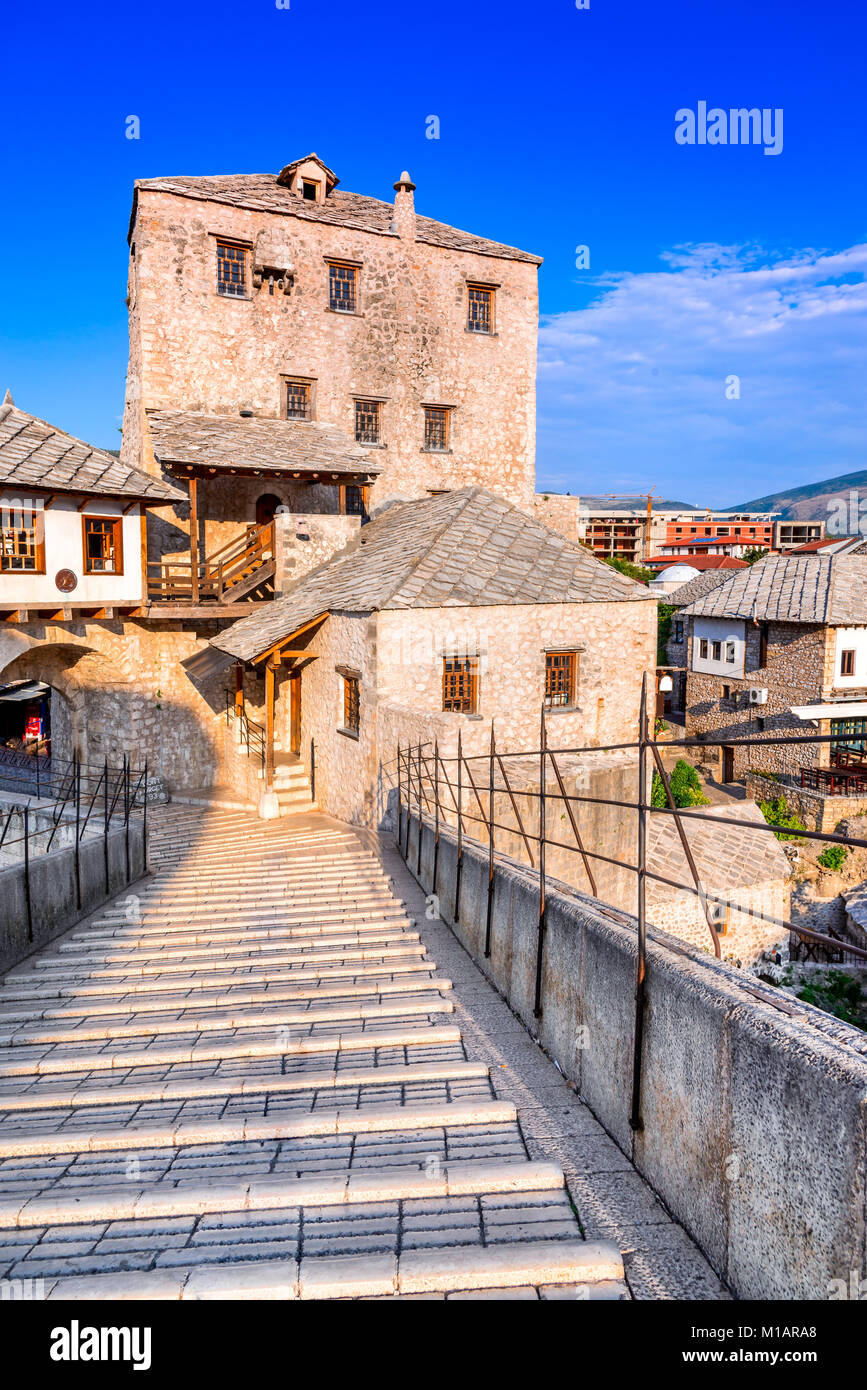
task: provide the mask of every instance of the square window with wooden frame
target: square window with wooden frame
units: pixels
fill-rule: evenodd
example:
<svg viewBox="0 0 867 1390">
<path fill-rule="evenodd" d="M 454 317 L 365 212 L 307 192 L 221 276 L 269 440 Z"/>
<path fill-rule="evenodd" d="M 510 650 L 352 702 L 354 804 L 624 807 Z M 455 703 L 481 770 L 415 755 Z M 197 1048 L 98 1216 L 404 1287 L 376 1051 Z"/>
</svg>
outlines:
<svg viewBox="0 0 867 1390">
<path fill-rule="evenodd" d="M 84 569 L 85 574 L 106 574 L 119 575 L 123 573 L 122 518 L 83 516 L 83 535 Z"/>
<path fill-rule="evenodd" d="M 577 653 L 573 651 L 547 651 L 545 655 L 545 707 L 549 709 L 574 707 L 577 681 Z"/>
<path fill-rule="evenodd" d="M 0 571 L 8 573 L 45 573 L 44 526 L 44 512 L 37 510 L 3 506 L 0 524 Z"/>
<path fill-rule="evenodd" d="M 380 444 L 382 431 L 382 402 L 378 400 L 361 399 L 357 398 L 355 402 L 355 436 L 356 442 L 364 444 Z"/>
<path fill-rule="evenodd" d="M 471 714 L 477 713 L 479 680 L 479 666 L 478 657 L 453 655 L 443 657 L 443 711 Z"/>
<path fill-rule="evenodd" d="M 329 261 L 329 306 L 332 311 L 355 314 L 357 310 L 358 290 L 358 267 Z"/>
<path fill-rule="evenodd" d="M 437 452 L 448 452 L 450 448 L 450 433 L 451 411 L 450 407 L 426 406 L 424 410 L 424 446 L 426 450 Z"/>
<path fill-rule="evenodd" d="M 312 419 L 312 396 L 311 383 L 307 381 L 289 379 L 285 381 L 286 391 L 286 419 L 307 421 Z"/>
<path fill-rule="evenodd" d="M 350 733 L 358 735 L 360 724 L 360 677 L 353 675 L 343 675 L 343 728 Z"/>
<path fill-rule="evenodd" d="M 468 303 L 467 330 L 475 333 L 494 334 L 494 315 L 495 293 L 493 288 L 470 284 L 468 288 Z"/>
<path fill-rule="evenodd" d="M 217 290 L 220 295 L 231 297 L 247 297 L 247 268 L 248 248 L 238 244 L 217 239 Z"/>
</svg>

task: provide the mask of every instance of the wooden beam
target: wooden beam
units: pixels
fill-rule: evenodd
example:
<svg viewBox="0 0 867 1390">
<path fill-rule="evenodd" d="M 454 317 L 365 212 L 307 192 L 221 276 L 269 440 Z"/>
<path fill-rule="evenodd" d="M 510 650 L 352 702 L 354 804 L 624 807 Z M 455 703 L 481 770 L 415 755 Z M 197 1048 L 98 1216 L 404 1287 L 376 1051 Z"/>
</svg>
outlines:
<svg viewBox="0 0 867 1390">
<path fill-rule="evenodd" d="M 323 612 L 313 619 L 295 629 L 270 647 L 254 658 L 252 663 L 257 665 L 266 660 L 274 654 L 282 649 L 295 638 L 317 625 L 328 617 L 328 612 Z"/>
<path fill-rule="evenodd" d="M 198 541 L 197 478 L 193 475 L 189 479 L 190 513 L 190 553 L 192 598 L 193 604 L 198 604 L 199 598 Z"/>
<path fill-rule="evenodd" d="M 146 601 L 148 597 L 148 549 L 147 526 L 147 515 L 146 510 L 143 506 L 140 516 L 140 558 L 142 578 L 142 598 Z"/>
<path fill-rule="evenodd" d="M 274 776 L 274 724 L 275 702 L 275 666 L 270 662 L 266 665 L 265 674 L 265 702 L 266 736 L 265 759 L 266 791 L 272 791 Z"/>
<path fill-rule="evenodd" d="M 134 499 L 128 503 L 126 507 L 122 508 L 121 516 L 126 516 L 138 502 L 138 499 Z"/>
<path fill-rule="evenodd" d="M 83 501 L 78 505 L 77 510 L 81 514 L 84 510 L 84 509 L 93 498 L 89 495 L 84 497 Z"/>
</svg>

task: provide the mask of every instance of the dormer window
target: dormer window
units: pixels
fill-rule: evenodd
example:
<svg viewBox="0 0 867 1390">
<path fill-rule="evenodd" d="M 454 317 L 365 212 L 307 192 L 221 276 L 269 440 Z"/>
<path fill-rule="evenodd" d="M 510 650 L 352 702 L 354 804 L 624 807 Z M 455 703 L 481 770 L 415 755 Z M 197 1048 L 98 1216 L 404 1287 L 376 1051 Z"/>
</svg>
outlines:
<svg viewBox="0 0 867 1390">
<path fill-rule="evenodd" d="M 300 180 L 301 194 L 303 199 L 309 201 L 319 201 L 319 182 L 303 179 Z"/>
</svg>

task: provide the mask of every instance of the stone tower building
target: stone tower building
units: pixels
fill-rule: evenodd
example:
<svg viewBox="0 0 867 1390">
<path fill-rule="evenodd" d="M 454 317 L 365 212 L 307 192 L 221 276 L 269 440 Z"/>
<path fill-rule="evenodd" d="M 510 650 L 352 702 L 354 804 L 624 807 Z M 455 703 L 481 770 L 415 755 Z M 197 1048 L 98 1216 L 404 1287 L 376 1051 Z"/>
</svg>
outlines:
<svg viewBox="0 0 867 1390">
<path fill-rule="evenodd" d="M 269 495 L 298 512 L 379 510 L 384 503 L 472 485 L 491 487 L 515 505 L 529 509 L 533 498 L 538 257 L 415 214 L 413 184 L 406 173 L 396 182 L 393 203 L 338 189 L 338 178 L 313 154 L 274 174 L 157 178 L 137 182 L 129 233 L 130 359 L 123 434 L 124 461 L 155 473 L 169 460 L 175 413 L 182 414 L 187 444 L 192 416 L 212 431 L 216 420 L 235 431 L 240 420 L 299 421 L 334 427 L 367 459 L 356 483 L 303 471 L 269 482 Z M 256 478 L 238 476 L 227 492 L 211 503 L 210 520 L 256 521 Z"/>
</svg>

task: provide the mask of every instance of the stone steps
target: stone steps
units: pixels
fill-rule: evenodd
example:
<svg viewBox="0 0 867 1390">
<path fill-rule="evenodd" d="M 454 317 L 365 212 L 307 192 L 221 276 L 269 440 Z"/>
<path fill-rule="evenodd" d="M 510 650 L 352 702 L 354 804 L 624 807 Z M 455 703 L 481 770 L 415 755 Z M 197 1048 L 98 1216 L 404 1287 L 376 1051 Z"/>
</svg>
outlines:
<svg viewBox="0 0 867 1390">
<path fill-rule="evenodd" d="M 298 1074 L 254 1074 L 248 1077 L 223 1077 L 152 1083 L 125 1080 L 122 1087 L 94 1087 L 91 1083 L 77 1088 L 51 1089 L 43 1087 L 21 1094 L 0 1092 L 0 1112 L 39 1111 L 58 1108 L 75 1109 L 87 1106 L 108 1106 L 262 1094 L 287 1095 L 309 1090 L 322 1091 L 360 1087 L 404 1086 L 417 1082 L 458 1082 L 488 1077 L 488 1068 L 484 1063 L 462 1062 L 430 1062 L 361 1068 L 346 1067 L 342 1072 L 313 1070 Z"/>
<path fill-rule="evenodd" d="M 433 1297 L 626 1298 L 621 1254 L 613 1245 L 582 1240 L 560 1166 L 531 1159 L 511 1100 L 496 1099 L 487 1065 L 468 1059 L 454 1014 L 451 980 L 437 977 L 418 930 L 375 860 L 353 836 L 311 818 L 296 829 L 223 811 L 195 817 L 171 807 L 154 815 L 154 882 L 134 901 L 108 906 L 98 921 L 28 960 L 0 989 L 0 1279 L 41 1277 L 50 1299 L 271 1299 Z"/>
<path fill-rule="evenodd" d="M 197 976 L 177 976 L 167 980 L 158 979 L 151 981 L 134 978 L 115 983 L 58 985 L 46 981 L 30 986 L 15 983 L 27 976 L 20 976 L 6 983 L 0 981 L 0 1010 L 10 1002 L 79 997 L 83 1000 L 116 996 L 179 993 L 216 988 L 211 980 Z M 320 980 L 336 980 L 342 978 L 386 977 L 436 971 L 436 962 L 426 960 L 392 961 L 385 966 L 352 964 L 306 969 L 303 960 L 286 971 L 270 970 L 266 978 L 260 980 L 250 974 L 238 978 L 234 976 L 221 984 L 224 990 L 249 989 L 258 983 L 265 985 L 290 982 L 300 985 Z"/>
<path fill-rule="evenodd" d="M 531 1243 L 439 1251 L 406 1251 L 399 1255 L 315 1256 L 296 1261 L 264 1261 L 249 1265 L 194 1266 L 190 1268 L 103 1276 L 61 1277 L 46 1290 L 45 1298 L 65 1300 L 131 1299 L 135 1300 L 346 1299 L 393 1297 L 492 1290 L 506 1295 L 509 1289 L 524 1288 L 544 1291 L 568 1286 L 576 1301 L 627 1297 L 621 1255 L 614 1243 L 573 1241 Z"/>
<path fill-rule="evenodd" d="M 270 1011 L 245 1011 L 243 1007 L 232 1012 L 152 1021 L 142 1017 L 131 1023 L 87 1023 L 65 1027 L 61 1023 L 47 1029 L 22 1024 L 16 1029 L 0 1032 L 0 1046 L 27 1047 L 39 1045 L 76 1045 L 83 1042 L 107 1040 L 120 1041 L 145 1035 L 159 1037 L 181 1034 L 281 1028 L 314 1024 L 381 1019 L 454 1012 L 454 1004 L 449 999 L 428 999 L 419 1001 L 402 999 L 385 1003 L 349 1002 L 337 1005 L 331 1004 L 299 1010 L 280 1008 Z"/>
<path fill-rule="evenodd" d="M 65 1072 L 83 1072 L 187 1064 L 200 1064 L 245 1058 L 288 1057 L 428 1045 L 441 1046 L 462 1041 L 459 1029 L 440 1025 L 435 1027 L 398 1027 L 392 1032 L 353 1031 L 311 1035 L 296 1039 L 279 1039 L 272 1041 L 237 1041 L 225 1044 L 166 1047 L 124 1051 L 117 1053 L 53 1053 L 41 1058 L 29 1058 L 18 1063 L 0 1062 L 0 1077 L 56 1075 Z"/>
<path fill-rule="evenodd" d="M 246 995 L 216 994 L 190 1000 L 163 995 L 159 995 L 133 1002 L 89 1000 L 78 1005 L 35 1011 L 31 1009 L 10 1009 L 4 1006 L 0 995 L 0 1039 L 3 1034 L 3 1025 L 15 1021 L 26 1023 L 82 1017 L 99 1017 L 105 1015 L 123 1015 L 184 1010 L 185 1015 L 189 1010 L 253 1004 L 274 1004 L 298 1001 L 361 997 L 380 998 L 393 994 L 422 993 L 429 991 L 447 992 L 452 988 L 451 980 L 440 979 L 374 981 L 364 984 L 327 985 L 319 988 L 302 988 L 252 991 Z"/>
</svg>

